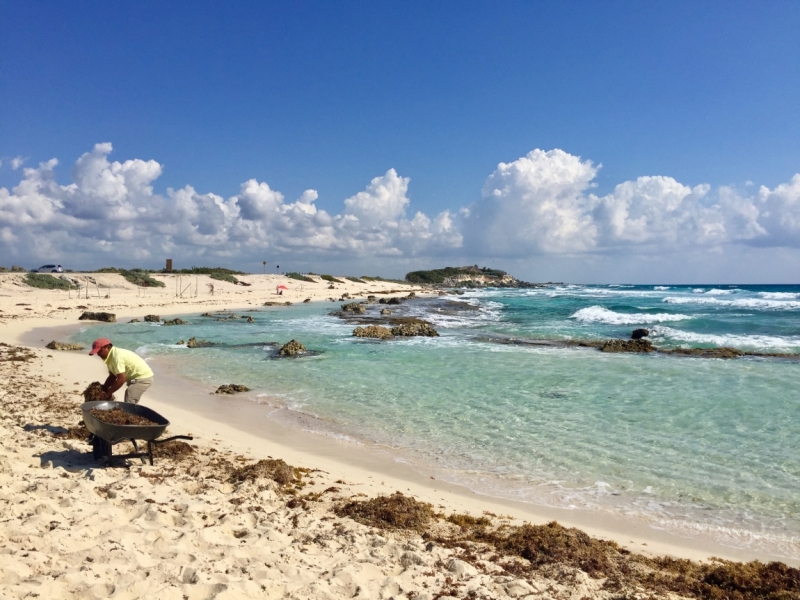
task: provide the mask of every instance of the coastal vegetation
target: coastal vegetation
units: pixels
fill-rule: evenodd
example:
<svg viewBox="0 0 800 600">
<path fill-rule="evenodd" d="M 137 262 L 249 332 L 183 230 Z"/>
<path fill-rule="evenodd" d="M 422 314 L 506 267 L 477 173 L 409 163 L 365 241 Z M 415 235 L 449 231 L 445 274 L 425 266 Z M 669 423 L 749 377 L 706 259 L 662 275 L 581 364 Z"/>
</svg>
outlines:
<svg viewBox="0 0 800 600">
<path fill-rule="evenodd" d="M 125 279 L 129 282 L 140 287 L 165 287 L 164 282 L 159 281 L 151 277 L 149 273 L 139 269 L 133 270 L 126 270 L 120 269 L 119 272 L 122 276 Z"/>
<path fill-rule="evenodd" d="M 300 281 L 315 283 L 315 280 L 309 277 L 299 274 L 301 273 L 291 272 L 290 273 L 286 273 L 286 277 Z"/>
<path fill-rule="evenodd" d="M 319 275 L 323 280 L 328 281 L 334 283 L 338 283 L 343 284 L 344 282 L 330 275 L 324 274 L 320 275 Z"/>
<path fill-rule="evenodd" d="M 54 277 L 48 274 L 32 273 L 28 273 L 23 280 L 25 284 L 32 287 L 44 289 L 50 289 L 71 290 L 78 289 L 78 286 L 74 285 L 70 281 Z"/>
<path fill-rule="evenodd" d="M 501 280 L 508 274 L 503 271 L 485 267 L 481 268 L 476 265 L 475 266 L 459 267 L 447 267 L 439 269 L 414 271 L 406 274 L 405 279 L 407 283 L 442 285 L 448 284 L 448 280 L 461 279 L 467 281 L 471 281 L 474 277 L 479 276 L 485 279 L 496 280 Z"/>
</svg>

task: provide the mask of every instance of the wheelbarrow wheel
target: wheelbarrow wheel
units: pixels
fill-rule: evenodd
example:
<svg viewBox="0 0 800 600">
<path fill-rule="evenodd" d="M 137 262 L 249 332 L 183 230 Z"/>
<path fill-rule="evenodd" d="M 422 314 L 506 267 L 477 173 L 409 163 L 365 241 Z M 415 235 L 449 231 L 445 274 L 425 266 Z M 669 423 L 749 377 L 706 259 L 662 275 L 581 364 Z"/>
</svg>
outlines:
<svg viewBox="0 0 800 600">
<path fill-rule="evenodd" d="M 108 459 L 110 452 L 110 445 L 107 441 L 103 439 L 98 436 L 94 436 L 94 438 L 92 441 L 92 454 L 94 459 L 99 461 L 103 459 Z"/>
</svg>

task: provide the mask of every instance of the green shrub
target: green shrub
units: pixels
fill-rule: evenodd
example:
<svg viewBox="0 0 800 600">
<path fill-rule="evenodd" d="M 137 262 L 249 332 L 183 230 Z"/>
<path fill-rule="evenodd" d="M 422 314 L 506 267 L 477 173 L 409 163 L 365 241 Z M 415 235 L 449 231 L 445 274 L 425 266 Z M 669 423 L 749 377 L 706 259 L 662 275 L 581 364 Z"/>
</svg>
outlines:
<svg viewBox="0 0 800 600">
<path fill-rule="evenodd" d="M 356 283 L 365 284 L 366 282 L 361 279 L 354 277 L 349 277 L 349 276 L 345 278 Z"/>
<path fill-rule="evenodd" d="M 212 279 L 223 281 L 235 284 L 239 283 L 238 279 L 226 271 L 220 270 L 216 270 L 209 273 L 209 277 Z"/>
<path fill-rule="evenodd" d="M 121 271 L 122 270 L 114 267 L 104 267 L 91 272 L 98 273 L 120 273 Z"/>
<path fill-rule="evenodd" d="M 139 269 L 127 270 L 120 269 L 119 272 L 129 282 L 141 287 L 165 287 L 165 283 L 152 278 L 149 273 Z"/>
<path fill-rule="evenodd" d="M 29 273 L 24 277 L 24 283 L 32 287 L 44 289 L 61 289 L 63 290 L 78 289 L 78 287 L 65 280 L 57 278 L 47 274 Z"/>
<path fill-rule="evenodd" d="M 315 280 L 300 274 L 298 273 L 292 272 L 290 273 L 286 273 L 286 276 L 292 279 L 308 282 L 315 283 Z"/>
<path fill-rule="evenodd" d="M 343 284 L 344 282 L 330 275 L 323 274 L 319 276 L 323 279 L 323 280 L 336 283 L 341 283 Z"/>
</svg>

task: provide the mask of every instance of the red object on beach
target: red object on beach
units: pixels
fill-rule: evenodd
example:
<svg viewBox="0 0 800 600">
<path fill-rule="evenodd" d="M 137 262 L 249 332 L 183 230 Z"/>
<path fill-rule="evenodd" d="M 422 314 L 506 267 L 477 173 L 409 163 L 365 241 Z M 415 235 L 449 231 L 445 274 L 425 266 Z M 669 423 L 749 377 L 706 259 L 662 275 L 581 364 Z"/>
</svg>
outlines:
<svg viewBox="0 0 800 600">
<path fill-rule="evenodd" d="M 280 285 L 276 287 L 278 288 L 276 289 L 284 289 L 288 290 L 288 287 L 284 285 Z"/>
</svg>

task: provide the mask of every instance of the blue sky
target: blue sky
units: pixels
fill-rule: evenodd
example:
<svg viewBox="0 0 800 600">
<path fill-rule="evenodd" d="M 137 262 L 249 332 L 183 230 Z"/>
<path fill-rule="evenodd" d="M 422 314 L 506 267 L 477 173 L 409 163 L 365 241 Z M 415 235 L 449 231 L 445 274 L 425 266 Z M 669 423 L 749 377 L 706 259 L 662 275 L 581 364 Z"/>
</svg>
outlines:
<svg viewBox="0 0 800 600">
<path fill-rule="evenodd" d="M 800 242 L 800 200 L 791 181 L 800 168 L 800 4 L 790 2 L 572 2 L 321 2 L 223 3 L 3 2 L 0 6 L 0 181 L 7 195 L 0 194 L 0 246 L 11 262 L 63 259 L 90 268 L 130 254 L 125 246 L 142 235 L 129 219 L 189 219 L 205 201 L 217 204 L 221 214 L 213 226 L 195 219 L 192 232 L 160 231 L 130 261 L 159 267 L 167 250 L 191 262 L 216 262 L 248 269 L 262 255 L 291 257 L 299 270 L 327 264 L 397 275 L 416 267 L 481 261 L 534 279 L 613 280 L 675 279 L 788 280 L 781 274 L 797 261 Z M 66 189 L 73 181 L 73 163 L 100 143 L 111 143 L 114 151 L 94 153 L 98 170 L 117 161 L 157 161 L 150 194 L 127 187 L 116 212 L 90 211 L 89 189 L 47 191 L 48 207 L 20 212 L 37 200 L 15 191 L 24 170 L 56 157 L 55 181 Z M 243 183 L 253 179 L 282 194 L 281 202 L 253 211 L 237 231 Z M 314 223 L 298 222 L 287 207 L 308 190 L 316 191 Z M 476 232 L 476 213 L 499 235 L 512 223 L 516 250 Z M 665 191 L 672 183 L 645 181 L 624 198 L 614 191 L 623 183 L 656 176 L 672 179 L 685 193 Z M 178 214 L 168 191 L 193 188 L 193 206 Z M 295 241 L 280 240 L 271 210 L 280 212 Z M 433 222 L 445 211 L 451 216 L 435 226 L 407 225 L 419 211 Z M 575 160 L 549 155 L 515 163 L 537 149 L 563 151 Z M 32 249 L 25 240 L 47 231 L 53 244 Z M 382 217 L 365 217 L 382 195 L 390 194 Z M 499 162 L 524 167 L 524 173 L 498 172 Z M 567 217 L 546 212 L 563 201 Z M 553 173 L 567 168 L 569 185 Z M 620 225 L 622 204 L 631 222 Z M 766 260 L 775 267 L 767 272 L 757 266 Z M 680 196 L 680 210 L 666 196 Z"/>
</svg>

